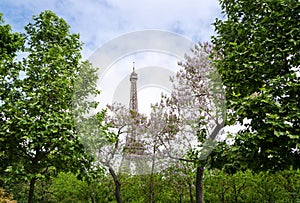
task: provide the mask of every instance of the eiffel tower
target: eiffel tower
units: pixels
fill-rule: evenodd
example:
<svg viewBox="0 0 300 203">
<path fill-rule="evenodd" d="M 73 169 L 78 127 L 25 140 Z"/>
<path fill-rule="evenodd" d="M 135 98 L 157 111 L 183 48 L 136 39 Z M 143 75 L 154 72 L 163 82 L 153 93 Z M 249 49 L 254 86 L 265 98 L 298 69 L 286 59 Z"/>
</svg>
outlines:
<svg viewBox="0 0 300 203">
<path fill-rule="evenodd" d="M 133 61 L 133 71 L 130 76 L 131 87 L 130 90 L 130 96 L 129 107 L 131 111 L 133 111 L 138 112 L 138 108 L 137 91 L 137 84 L 138 76 L 136 72 L 135 71 L 135 64 Z"/>
<path fill-rule="evenodd" d="M 123 151 L 123 155 L 120 168 L 120 172 L 123 173 L 140 174 L 142 173 L 141 169 L 146 169 L 144 168 L 145 164 L 144 156 L 145 149 L 141 141 L 138 136 L 136 128 L 136 126 L 132 124 L 132 125 L 128 126 L 128 132 L 126 138 L 125 145 Z M 130 91 L 130 95 L 129 108 L 131 115 L 133 119 L 138 113 L 138 109 L 137 86 L 138 75 L 135 71 L 135 64 L 133 61 L 133 70 L 130 76 L 130 84 L 131 82 Z"/>
</svg>

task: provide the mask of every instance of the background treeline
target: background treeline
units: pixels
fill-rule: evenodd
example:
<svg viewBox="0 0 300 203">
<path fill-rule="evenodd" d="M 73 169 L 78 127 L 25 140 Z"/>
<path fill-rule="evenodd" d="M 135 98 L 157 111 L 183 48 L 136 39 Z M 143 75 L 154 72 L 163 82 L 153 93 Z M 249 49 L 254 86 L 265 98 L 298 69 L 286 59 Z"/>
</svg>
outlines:
<svg viewBox="0 0 300 203">
<path fill-rule="evenodd" d="M 224 171 L 218 170 L 207 171 L 204 178 L 205 197 L 205 202 L 255 202 L 259 203 L 264 202 L 300 202 L 300 170 L 286 170 L 273 173 L 267 172 L 254 173 L 249 170 L 243 172 L 241 171 L 234 174 L 229 174 Z M 58 202 L 62 203 L 79 202 L 116 202 L 114 194 L 114 185 L 111 176 L 104 176 L 96 182 L 89 183 L 85 181 L 78 180 L 75 175 L 68 173 L 60 173 L 57 178 L 53 178 L 48 182 L 38 182 L 36 188 L 35 198 L 37 202 L 53 203 Z M 188 203 L 195 202 L 193 177 L 191 169 L 170 174 L 168 171 L 154 175 L 153 181 L 154 187 L 154 202 L 161 203 L 179 202 L 184 203 Z M 124 176 L 121 179 L 123 185 L 122 192 L 122 197 L 125 202 L 138 203 L 149 202 L 149 193 L 150 175 L 138 176 Z M 13 186 L 11 192 L 19 202 L 26 202 L 28 185 L 21 183 Z"/>
</svg>

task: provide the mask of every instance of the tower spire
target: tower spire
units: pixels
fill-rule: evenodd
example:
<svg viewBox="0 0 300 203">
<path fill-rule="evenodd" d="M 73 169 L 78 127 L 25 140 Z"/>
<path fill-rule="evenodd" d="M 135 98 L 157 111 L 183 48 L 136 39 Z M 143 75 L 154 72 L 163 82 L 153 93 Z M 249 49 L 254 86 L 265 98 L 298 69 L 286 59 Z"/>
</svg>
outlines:
<svg viewBox="0 0 300 203">
<path fill-rule="evenodd" d="M 133 72 L 135 72 L 135 62 L 133 62 Z"/>
<path fill-rule="evenodd" d="M 133 71 L 130 76 L 131 87 L 130 90 L 130 99 L 129 106 L 130 110 L 132 110 L 136 112 L 138 112 L 138 108 L 137 91 L 137 84 L 138 76 L 136 72 L 135 71 L 135 62 L 133 62 Z"/>
</svg>

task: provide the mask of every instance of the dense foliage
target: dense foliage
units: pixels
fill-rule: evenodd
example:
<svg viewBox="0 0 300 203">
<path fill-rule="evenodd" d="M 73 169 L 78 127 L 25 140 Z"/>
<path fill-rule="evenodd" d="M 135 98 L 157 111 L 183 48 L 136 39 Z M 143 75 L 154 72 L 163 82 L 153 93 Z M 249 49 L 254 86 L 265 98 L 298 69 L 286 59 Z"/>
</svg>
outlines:
<svg viewBox="0 0 300 203">
<path fill-rule="evenodd" d="M 33 22 L 24 27 L 26 31 L 25 35 L 10 33 L 9 26 L 1 25 L 1 41 L 4 45 L 1 51 L 1 81 L 0 110 L 1 114 L 0 121 L 0 132 L 1 138 L 0 142 L 1 154 L 1 168 L 1 179 L 6 187 L 15 182 L 30 181 L 28 203 L 33 201 L 34 186 L 36 181 L 56 174 L 60 171 L 71 171 L 76 172 L 89 165 L 90 158 L 86 153 L 76 134 L 76 130 L 73 107 L 78 103 L 74 99 L 76 82 L 82 80 L 80 73 L 83 66 L 84 71 L 94 69 L 88 62 L 80 62 L 82 44 L 79 40 L 79 34 L 70 34 L 68 25 L 63 19 L 58 17 L 50 10 L 33 17 Z M 81 114 L 86 112 L 93 106 L 88 102 L 82 102 L 90 94 L 98 94 L 94 87 L 95 82 L 87 80 L 75 96 L 80 97 L 82 109 Z M 21 46 L 26 55 L 21 62 L 16 62 L 15 58 Z M 96 71 L 86 71 L 90 74 Z"/>
<path fill-rule="evenodd" d="M 244 0 L 220 0 L 223 12 L 226 16 L 225 20 L 217 19 L 214 24 L 217 35 L 212 39 L 217 57 L 215 63 L 226 89 L 226 96 L 228 103 L 228 125 L 236 123 L 244 126 L 235 138 L 234 157 L 237 169 L 241 167 L 249 167 L 255 170 L 282 170 L 290 167 L 299 168 L 300 148 L 300 103 L 299 94 L 300 82 L 299 78 L 300 50 L 300 1 L 276 0 L 261 1 L 257 0 L 252 1 Z"/>
<path fill-rule="evenodd" d="M 213 203 L 218 202 L 249 202 L 253 203 L 268 202 L 296 202 L 300 200 L 300 181 L 300 171 L 287 170 L 274 173 L 264 172 L 254 173 L 249 170 L 232 174 L 227 174 L 226 172 L 218 170 L 206 171 L 204 178 L 205 202 L 209 202 Z M 61 173 L 55 178 L 54 178 L 46 184 L 38 181 L 36 187 L 35 199 L 40 202 L 51 203 L 59 202 L 63 203 L 72 202 L 95 202 L 99 203 L 106 202 L 117 202 L 115 198 L 113 179 L 108 175 L 101 178 L 98 182 L 93 185 L 89 186 L 87 182 L 78 180 L 72 173 Z M 154 186 L 153 201 L 161 203 L 180 202 L 195 202 L 195 197 L 192 192 L 195 188 L 193 172 L 191 168 L 176 167 L 170 168 L 159 174 L 155 174 L 153 180 Z M 150 175 L 141 175 L 137 176 L 124 176 L 119 179 L 122 181 L 122 196 L 124 202 L 139 203 L 149 202 L 149 187 Z M 25 191 L 19 190 L 19 201 L 22 200 L 21 195 Z"/>
<path fill-rule="evenodd" d="M 0 117 L 1 115 L 0 124 L 1 128 L 0 149 L 0 169 L 1 175 L 12 160 L 9 156 L 15 152 L 9 150 L 9 143 L 6 136 L 7 135 L 3 135 L 5 126 L 6 125 L 3 119 L 4 113 L 1 109 L 5 109 L 5 105 L 4 100 L 9 98 L 13 98 L 12 92 L 13 86 L 12 82 L 17 79 L 19 75 L 16 66 L 20 68 L 20 65 L 14 61 L 17 52 L 21 50 L 23 46 L 23 39 L 21 34 L 17 33 L 12 33 L 10 25 L 5 24 L 2 18 L 2 14 L 0 14 L 0 37 L 1 35 L 0 42 L 0 75 L 1 73 L 0 82 Z"/>
<path fill-rule="evenodd" d="M 3 203 L 17 203 L 17 201 L 13 200 L 13 196 L 12 194 L 8 194 L 3 188 L 0 188 L 0 202 Z"/>
</svg>

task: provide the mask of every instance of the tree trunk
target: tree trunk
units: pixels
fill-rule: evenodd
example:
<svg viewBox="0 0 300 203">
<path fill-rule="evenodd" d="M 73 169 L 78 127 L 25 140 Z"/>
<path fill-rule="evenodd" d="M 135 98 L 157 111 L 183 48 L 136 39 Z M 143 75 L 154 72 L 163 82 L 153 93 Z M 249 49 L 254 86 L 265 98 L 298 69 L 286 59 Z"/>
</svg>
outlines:
<svg viewBox="0 0 300 203">
<path fill-rule="evenodd" d="M 190 199 L 190 203 L 194 203 L 193 193 L 192 188 L 192 184 L 189 180 L 188 186 L 189 184 L 189 193 Z"/>
<path fill-rule="evenodd" d="M 203 180 L 204 170 L 204 166 L 197 166 L 196 181 L 196 203 L 204 203 L 204 195 Z"/>
<path fill-rule="evenodd" d="M 149 197 L 149 202 L 152 203 L 153 203 L 153 176 L 154 172 L 155 160 L 156 146 L 154 146 L 152 161 L 151 171 L 150 178 L 150 183 L 149 188 L 150 192 Z"/>
<path fill-rule="evenodd" d="M 91 201 L 92 203 L 96 203 L 94 191 L 91 196 Z"/>
<path fill-rule="evenodd" d="M 109 171 L 112 176 L 116 187 L 115 190 L 115 196 L 118 203 L 122 203 L 121 196 L 121 185 L 120 181 L 119 181 L 117 176 L 113 169 L 110 167 L 109 166 Z"/>
<path fill-rule="evenodd" d="M 238 203 L 238 197 L 236 185 L 234 180 L 233 185 L 234 193 L 235 203 Z"/>
<path fill-rule="evenodd" d="M 150 177 L 150 184 L 149 188 L 150 192 L 149 197 L 149 202 L 152 203 L 153 203 L 153 175 L 151 172 Z"/>
<path fill-rule="evenodd" d="M 179 203 L 182 203 L 182 193 L 180 193 L 179 199 Z"/>
<path fill-rule="evenodd" d="M 33 177 L 30 181 L 30 185 L 28 199 L 28 203 L 33 203 L 34 188 L 36 180 L 35 176 L 34 179 Z"/>
</svg>

